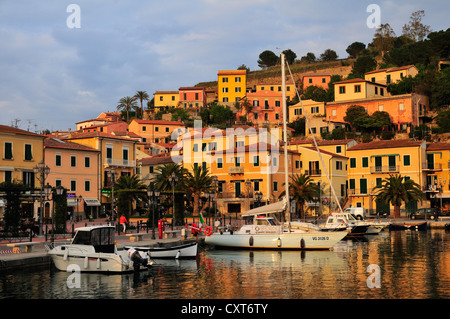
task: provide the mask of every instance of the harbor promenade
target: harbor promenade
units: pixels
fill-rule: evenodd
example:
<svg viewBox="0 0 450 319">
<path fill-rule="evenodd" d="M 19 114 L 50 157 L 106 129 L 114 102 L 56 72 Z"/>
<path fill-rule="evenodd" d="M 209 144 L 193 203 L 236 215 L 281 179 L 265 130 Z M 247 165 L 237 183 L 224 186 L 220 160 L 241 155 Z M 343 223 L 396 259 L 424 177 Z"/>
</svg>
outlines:
<svg viewBox="0 0 450 319">
<path fill-rule="evenodd" d="M 46 246 L 51 245 L 51 235 L 47 235 L 47 242 L 44 235 L 32 237 L 32 251 L 26 251 L 25 244 L 31 242 L 29 237 L 5 239 L 0 240 L 0 273 L 31 267 L 42 266 L 48 265 L 51 261 L 47 253 Z M 139 246 L 148 247 L 158 245 L 169 246 L 182 241 L 189 241 L 196 240 L 191 238 L 190 232 L 186 231 L 186 239 L 181 237 L 181 227 L 175 227 L 174 232 L 169 235 L 164 235 L 159 240 L 158 228 L 155 229 L 155 239 L 152 239 L 152 231 L 151 229 L 141 228 L 138 234 L 136 229 L 127 229 L 126 233 L 120 232 L 115 234 L 115 239 L 118 249 L 122 249 L 126 246 Z M 106 219 L 98 219 L 93 221 L 85 220 L 73 223 L 74 229 L 85 226 L 108 225 Z M 54 245 L 60 245 L 69 243 L 71 239 L 70 233 L 64 238 L 59 234 L 54 240 Z M 68 221 L 67 226 L 69 232 L 72 228 L 72 223 Z M 136 242 L 133 235 L 139 234 L 139 241 Z M 11 244 L 20 244 L 13 248 Z"/>
</svg>

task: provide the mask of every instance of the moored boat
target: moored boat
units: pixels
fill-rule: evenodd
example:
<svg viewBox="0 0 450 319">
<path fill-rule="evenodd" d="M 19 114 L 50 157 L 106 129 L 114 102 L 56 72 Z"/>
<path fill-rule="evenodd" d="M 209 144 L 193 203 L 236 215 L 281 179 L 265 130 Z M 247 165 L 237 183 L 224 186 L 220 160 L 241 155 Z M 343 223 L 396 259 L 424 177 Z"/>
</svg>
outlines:
<svg viewBox="0 0 450 319">
<path fill-rule="evenodd" d="M 422 231 L 426 231 L 428 226 L 427 222 L 409 222 L 407 221 L 403 222 L 399 221 L 397 222 L 393 222 L 389 225 L 389 229 L 392 230 L 409 230 Z"/>
<path fill-rule="evenodd" d="M 57 246 L 48 251 L 57 269 L 62 271 L 75 270 L 87 272 L 122 273 L 143 270 L 151 266 L 151 262 L 146 252 L 140 252 L 134 249 L 122 250 L 118 250 L 114 241 L 114 236 L 115 228 L 112 226 L 92 226 L 90 227 L 81 227 L 76 229 L 76 233 L 70 244 Z"/>
<path fill-rule="evenodd" d="M 145 252 L 151 259 L 168 258 L 173 258 L 177 259 L 186 258 L 196 258 L 198 251 L 198 244 L 195 242 L 191 242 L 189 243 L 166 247 L 129 247 L 127 246 L 123 248 L 127 250 L 133 248 L 140 252 Z"/>
</svg>

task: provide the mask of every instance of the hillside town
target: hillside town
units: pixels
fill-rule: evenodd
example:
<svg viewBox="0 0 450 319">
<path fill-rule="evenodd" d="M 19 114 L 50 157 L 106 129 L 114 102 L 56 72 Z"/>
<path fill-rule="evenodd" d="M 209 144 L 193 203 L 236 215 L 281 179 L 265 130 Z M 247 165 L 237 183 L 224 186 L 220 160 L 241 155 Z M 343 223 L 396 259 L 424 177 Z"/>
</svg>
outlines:
<svg viewBox="0 0 450 319">
<path fill-rule="evenodd" d="M 136 96 L 130 100 L 135 110 L 130 118 L 128 103 L 122 111 L 104 112 L 92 119 L 86 119 L 75 123 L 77 130 L 57 131 L 38 134 L 5 125 L 0 125 L 1 154 L 0 183 L 21 182 L 31 190 L 21 197 L 23 217 L 37 219 L 41 210 L 45 221 L 50 219 L 54 203 L 50 200 L 41 201 L 40 192 L 45 186 L 62 187 L 66 190 L 68 217 L 79 219 L 109 217 L 114 205 L 114 186 L 120 176 L 136 176 L 145 187 L 161 188 L 161 176 L 165 171 L 180 168 L 195 175 L 197 170 L 211 178 L 206 188 L 189 187 L 179 181 L 183 176 L 163 176 L 166 180 L 165 192 L 158 203 L 161 215 L 197 216 L 201 210 L 208 216 L 238 216 L 250 209 L 280 201 L 284 193 L 284 174 L 286 169 L 294 187 L 303 187 L 294 182 L 301 176 L 319 189 L 314 194 L 292 199 L 291 210 L 299 218 L 316 218 L 326 216 L 340 208 L 363 207 L 368 215 L 393 215 L 393 203 L 377 199 L 377 190 L 389 176 L 397 175 L 417 183 L 424 195 L 422 199 L 401 204 L 401 216 L 406 217 L 421 207 L 438 207 L 442 213 L 450 208 L 450 145 L 447 141 L 428 140 L 411 135 L 414 127 L 429 123 L 430 108 L 428 95 L 416 93 L 393 95 L 387 89 L 387 85 L 418 74 L 418 70 L 413 64 L 366 72 L 363 77 L 331 82 L 332 74 L 317 72 L 303 74 L 301 82 L 286 84 L 287 116 L 289 124 L 308 119 L 304 135 L 298 135 L 290 124 L 285 145 L 283 133 L 282 87 L 281 82 L 247 86 L 247 70 L 218 70 L 216 87 L 181 87 L 175 91 L 154 91 L 151 107 L 144 109 Z M 368 141 L 358 134 L 335 139 L 324 138 L 329 134 L 349 127 L 348 110 L 357 105 L 370 115 L 385 112 L 391 121 L 388 139 L 380 138 L 381 134 Z M 334 101 L 320 102 L 311 99 L 299 100 L 299 91 L 306 92 L 309 86 L 334 89 Z M 147 201 L 134 200 L 130 211 L 118 212 L 129 216 L 144 213 L 149 209 Z M 206 109 L 211 115 L 215 107 L 226 114 L 221 123 L 208 124 L 204 116 Z M 4 215 L 6 201 L 3 196 L 0 200 L 0 218 Z M 288 157 L 288 168 L 284 163 L 285 153 Z M 150 99 L 144 90 L 144 101 Z"/>
</svg>

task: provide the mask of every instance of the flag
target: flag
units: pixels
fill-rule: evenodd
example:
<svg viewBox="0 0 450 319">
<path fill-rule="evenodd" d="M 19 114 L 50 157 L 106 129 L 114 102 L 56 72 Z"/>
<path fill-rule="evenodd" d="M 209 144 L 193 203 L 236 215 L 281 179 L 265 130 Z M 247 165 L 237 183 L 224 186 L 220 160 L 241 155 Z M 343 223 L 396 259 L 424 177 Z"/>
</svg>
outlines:
<svg viewBox="0 0 450 319">
<path fill-rule="evenodd" d="M 202 224 L 206 223 L 205 222 L 204 218 L 201 212 L 200 215 L 200 223 L 199 228 L 203 227 L 202 226 Z"/>
</svg>

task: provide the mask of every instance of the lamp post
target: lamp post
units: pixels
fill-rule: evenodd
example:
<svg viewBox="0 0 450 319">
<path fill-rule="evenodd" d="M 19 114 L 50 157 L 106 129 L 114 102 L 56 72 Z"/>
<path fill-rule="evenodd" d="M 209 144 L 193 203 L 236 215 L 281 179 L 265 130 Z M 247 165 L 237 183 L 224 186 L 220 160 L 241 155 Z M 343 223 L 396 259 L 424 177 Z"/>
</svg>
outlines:
<svg viewBox="0 0 450 319">
<path fill-rule="evenodd" d="M 160 190 L 159 189 L 153 190 L 153 189 L 150 185 L 147 190 L 147 194 L 149 198 L 149 207 L 155 205 L 152 210 L 152 239 L 155 239 L 155 220 L 156 202 L 156 198 L 158 198 L 160 194 Z"/>
<path fill-rule="evenodd" d="M 60 185 L 56 187 L 56 193 L 52 193 L 52 187 L 47 183 L 44 187 L 44 191 L 45 197 L 49 200 L 52 200 L 53 203 L 52 208 L 52 229 L 51 242 L 54 242 L 55 224 L 55 196 L 58 195 L 58 196 L 62 195 L 64 191 L 64 187 L 60 186 Z M 52 195 L 51 199 L 50 198 L 50 194 Z"/>
<path fill-rule="evenodd" d="M 256 207 L 260 207 L 261 205 L 262 196 L 262 192 L 255 192 Z"/>
<path fill-rule="evenodd" d="M 212 178 L 213 194 L 213 199 L 217 196 L 215 196 L 217 193 L 218 180 L 217 176 L 213 176 Z M 214 216 L 216 219 L 217 205 L 217 200 L 213 202 L 214 210 Z"/>
<path fill-rule="evenodd" d="M 116 172 L 115 168 L 110 168 L 107 173 L 111 183 L 111 216 L 113 219 L 114 225 L 115 225 L 114 206 L 114 188 Z"/>
<path fill-rule="evenodd" d="M 178 182 L 179 179 L 174 172 L 170 175 L 169 179 L 172 185 L 173 201 L 172 221 L 171 225 L 172 229 L 173 230 L 175 219 L 175 199 L 174 195 L 175 183 Z"/>
<path fill-rule="evenodd" d="M 33 167 L 34 174 L 36 175 L 38 180 L 39 180 L 41 186 L 40 191 L 40 210 L 38 215 L 39 227 L 39 235 L 42 235 L 43 231 L 43 227 L 42 220 L 43 212 L 44 206 L 43 208 L 44 201 L 43 197 L 45 181 L 47 177 L 50 172 L 50 168 L 42 161 L 40 162 L 39 162 L 37 166 Z"/>
</svg>

